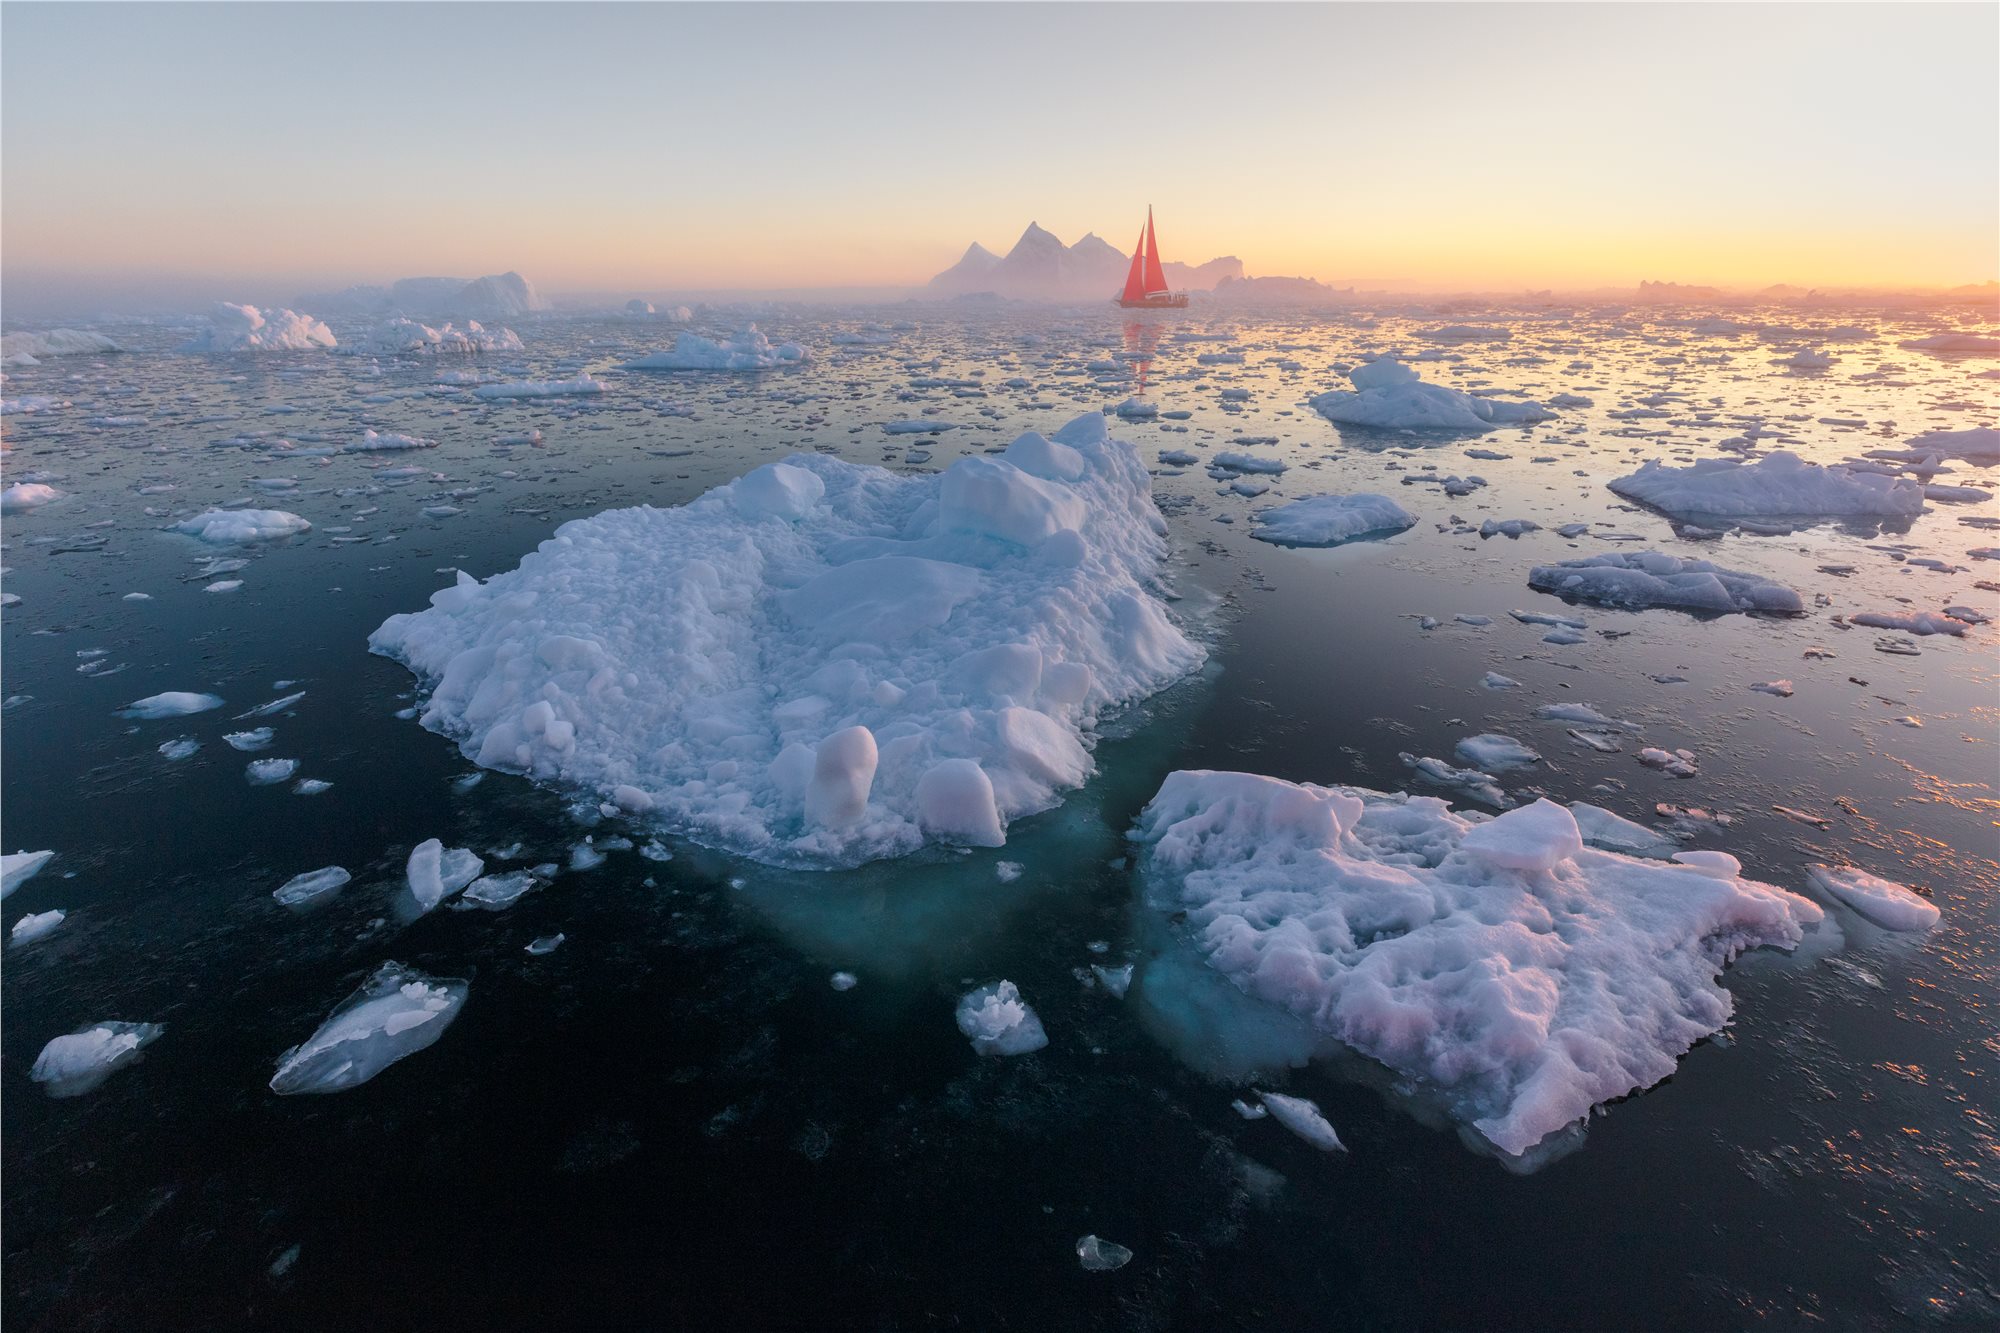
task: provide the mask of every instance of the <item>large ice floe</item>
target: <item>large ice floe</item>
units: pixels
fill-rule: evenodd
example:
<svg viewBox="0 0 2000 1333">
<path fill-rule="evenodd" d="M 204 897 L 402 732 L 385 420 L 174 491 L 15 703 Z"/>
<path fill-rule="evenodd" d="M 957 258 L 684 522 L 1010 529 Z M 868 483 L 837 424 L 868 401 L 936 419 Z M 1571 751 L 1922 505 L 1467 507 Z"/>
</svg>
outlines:
<svg viewBox="0 0 2000 1333">
<path fill-rule="evenodd" d="M 1183 928 L 1195 951 L 1251 1001 L 1238 1025 L 1275 1008 L 1302 1031 L 1297 1058 L 1349 1048 L 1389 1067 L 1420 1105 L 1435 1107 L 1503 1153 L 1518 1157 L 1602 1104 L 1661 1081 L 1695 1042 L 1723 1027 L 1733 1006 L 1716 976 L 1740 952 L 1766 945 L 1790 949 L 1824 914 L 1806 898 L 1742 877 L 1734 857 L 1706 852 L 1698 865 L 1645 860 L 1588 846 L 1571 809 L 1544 799 L 1491 819 L 1455 813 L 1436 798 L 1294 783 L 1252 774 L 1185 770 L 1169 775 L 1134 829 L 1150 904 L 1186 915 Z M 1210 1041 L 1230 1043 L 1229 1021 L 1188 1011 Z M 1150 1001 L 1173 1024 L 1175 997 Z"/>
<path fill-rule="evenodd" d="M 306 350 L 336 347 L 336 338 L 329 328 L 318 320 L 288 309 L 261 310 L 253 306 L 219 302 L 212 307 L 210 326 L 180 348 L 189 352 L 223 352 Z"/>
<path fill-rule="evenodd" d="M 447 321 L 440 329 L 406 318 L 393 318 L 343 343 L 337 350 L 352 355 L 400 355 L 404 354 L 471 355 L 498 352 L 519 352 L 525 348 L 518 335 L 508 328 L 489 330 L 476 321 L 469 320 L 462 329 Z"/>
<path fill-rule="evenodd" d="M 626 370 L 692 370 L 751 371 L 805 363 L 809 354 L 797 342 L 774 343 L 752 323 L 731 339 L 718 341 L 690 332 L 680 333 L 671 351 L 657 351 L 623 364 L 620 368 Z"/>
<path fill-rule="evenodd" d="M 280 1095 L 330 1093 L 350 1089 L 373 1078 L 389 1065 L 436 1043 L 464 1005 L 469 986 L 463 980 L 431 978 L 395 962 L 385 963 L 304 1042 L 281 1055 L 270 1088 Z"/>
<path fill-rule="evenodd" d="M 237 510 L 210 510 L 175 525 L 175 530 L 210 543 L 223 544 L 243 544 L 278 539 L 309 531 L 313 525 L 302 517 L 287 511 L 241 509 Z"/>
<path fill-rule="evenodd" d="M 527 399 L 566 396 L 602 394 L 607 386 L 586 372 L 581 372 L 576 376 L 567 380 L 545 381 L 523 381 L 481 385 L 473 389 L 473 395 L 481 399 L 496 400 Z"/>
<path fill-rule="evenodd" d="M 1304 546 L 1330 546 L 1371 537 L 1387 536 L 1407 530 L 1418 517 L 1388 497 L 1370 493 L 1317 495 L 1252 513 L 1253 537 L 1276 544 Z"/>
<path fill-rule="evenodd" d="M 1335 423 L 1392 429 L 1483 431 L 1506 425 L 1533 423 L 1550 419 L 1555 413 L 1537 403 L 1503 401 L 1474 396 L 1442 385 L 1423 383 L 1416 372 L 1393 357 L 1384 357 L 1356 367 L 1348 374 L 1355 390 L 1333 390 L 1310 398 L 1309 406 Z"/>
<path fill-rule="evenodd" d="M 1844 467 L 1810 464 L 1789 451 L 1776 451 L 1753 463 L 1733 458 L 1702 459 L 1687 467 L 1669 467 L 1657 459 L 1645 462 L 1637 472 L 1608 482 L 1611 491 L 1671 515 L 1697 519 L 1786 518 L 1907 518 L 1921 513 L 1926 496 L 1918 481 Z"/>
<path fill-rule="evenodd" d="M 1610 553 L 1531 569 L 1527 583 L 1538 591 L 1625 609 L 1662 607 L 1722 613 L 1745 612 L 1799 613 L 1805 609 L 1798 592 L 1758 574 L 1721 568 L 1709 562 L 1654 551 Z"/>
<path fill-rule="evenodd" d="M 562 782 L 696 838 L 772 863 L 828 867 L 906 853 L 930 841 L 999 846 L 1008 820 L 1050 807 L 1093 772 L 1089 738 L 1105 711 L 1150 695 L 1195 668 L 1205 655 L 1171 620 L 1155 584 L 1167 543 L 1144 463 L 1092 413 L 1050 437 L 1027 432 L 996 457 L 963 458 L 939 474 L 900 475 L 815 454 L 764 465 L 680 508 L 623 508 L 566 524 L 515 569 L 480 582 L 464 572 L 423 611 L 390 617 L 370 638 L 373 650 L 404 662 L 433 686 L 421 719 L 482 765 Z"/>
<path fill-rule="evenodd" d="M 105 335 L 81 330 L 64 328 L 41 332 L 17 332 L 0 337 L 0 366 L 23 367 L 36 365 L 43 359 L 60 356 L 117 353 L 124 350 L 118 343 Z"/>
</svg>

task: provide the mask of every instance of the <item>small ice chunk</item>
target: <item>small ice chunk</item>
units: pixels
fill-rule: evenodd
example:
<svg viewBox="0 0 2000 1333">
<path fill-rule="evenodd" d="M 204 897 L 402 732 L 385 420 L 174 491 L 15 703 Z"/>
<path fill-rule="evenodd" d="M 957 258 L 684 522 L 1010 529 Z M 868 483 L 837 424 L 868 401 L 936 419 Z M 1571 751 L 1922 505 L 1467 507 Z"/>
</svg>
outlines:
<svg viewBox="0 0 2000 1333">
<path fill-rule="evenodd" d="M 217 695 L 195 692 L 168 691 L 132 702 L 118 712 L 120 716 L 142 720 L 151 720 L 195 714 L 220 707 L 225 701 Z"/>
<path fill-rule="evenodd" d="M 853 989 L 858 983 L 858 979 L 855 974 L 845 971 L 838 971 L 831 975 L 830 984 L 834 990 L 842 992 Z"/>
<path fill-rule="evenodd" d="M 253 761 L 246 766 L 246 778 L 253 785 L 272 785 L 289 780 L 297 770 L 300 761 L 293 759 L 273 758 Z"/>
<path fill-rule="evenodd" d="M 104 1021 L 51 1040 L 41 1052 L 30 1072 L 31 1080 L 45 1084 L 51 1098 L 77 1097 L 94 1089 L 114 1073 L 137 1059 L 141 1050 L 164 1031 L 161 1024 Z"/>
<path fill-rule="evenodd" d="M 273 896 L 278 902 L 287 906 L 300 906 L 317 900 L 338 890 L 350 881 L 352 876 L 344 867 L 333 865 L 294 876 L 274 891 Z"/>
<path fill-rule="evenodd" d="M 1239 1098 L 1232 1101 L 1231 1105 L 1233 1110 L 1242 1118 L 1246 1120 L 1255 1120 L 1262 1119 L 1268 1116 L 1269 1112 L 1262 1104 L 1251 1104 Z"/>
<path fill-rule="evenodd" d="M 533 956 L 542 956 L 551 953 L 565 941 L 566 936 L 559 932 L 553 935 L 538 937 L 525 946 L 523 951 Z"/>
<path fill-rule="evenodd" d="M 1481 683 L 1484 688 L 1491 690 L 1499 690 L 1516 688 L 1520 687 L 1520 681 L 1496 672 L 1488 671 L 1482 678 Z"/>
<path fill-rule="evenodd" d="M 1784 679 L 1755 683 L 1750 686 L 1751 690 L 1764 693 L 1783 698 L 1788 698 L 1793 695 L 1794 689 L 1792 681 Z"/>
<path fill-rule="evenodd" d="M 200 743 L 189 737 L 183 737 L 163 742 L 157 747 L 159 753 L 169 761 L 180 761 L 193 756 L 200 748 Z"/>
<path fill-rule="evenodd" d="M 1721 568 L 1706 561 L 1647 551 L 1612 553 L 1531 568 L 1527 582 L 1537 590 L 1621 608 L 1666 607 L 1696 611 L 1799 613 L 1805 608 L 1797 592 L 1759 574 Z"/>
<path fill-rule="evenodd" d="M 211 510 L 176 525 L 176 531 L 216 544 L 244 544 L 282 538 L 311 530 L 312 524 L 298 515 L 285 510 Z"/>
<path fill-rule="evenodd" d="M 66 918 L 67 913 L 60 909 L 52 909 L 44 912 L 25 915 L 16 921 L 10 932 L 10 946 L 18 947 L 38 940 L 53 932 Z"/>
<path fill-rule="evenodd" d="M 1315 1103 L 1307 1099 L 1257 1090 L 1257 1094 L 1263 1105 L 1282 1126 L 1321 1151 L 1346 1151 L 1334 1128 L 1325 1118 Z"/>
<path fill-rule="evenodd" d="M 1115 998 L 1123 999 L 1128 992 L 1133 976 L 1134 968 L 1132 964 L 1127 964 L 1117 967 L 1109 967 L 1099 964 L 1091 964 L 1091 971 L 1105 990 Z"/>
<path fill-rule="evenodd" d="M 1014 982 L 1003 980 L 995 984 L 977 989 L 963 996 L 955 1014 L 959 1029 L 968 1037 L 979 1054 L 1009 1056 L 1029 1053 L 1046 1047 L 1048 1040 L 1039 1018 L 1022 999 Z"/>
<path fill-rule="evenodd" d="M 536 885 L 535 876 L 528 870 L 524 869 L 497 875 L 483 876 L 475 880 L 465 891 L 461 899 L 463 903 L 490 910 L 501 910 L 511 905 Z"/>
<path fill-rule="evenodd" d="M 1835 867 L 1814 863 L 1806 868 L 1811 882 L 1825 894 L 1843 903 L 1877 926 L 1896 931 L 1919 931 L 1931 929 L 1940 920 L 1941 911 L 1934 903 L 1904 886 L 1855 867 Z"/>
<path fill-rule="evenodd" d="M 1455 752 L 1460 759 L 1485 772 L 1494 773 L 1530 766 L 1540 761 L 1540 754 L 1512 737 L 1494 733 L 1485 733 L 1464 738 L 1457 743 Z"/>
<path fill-rule="evenodd" d="M 1075 1248 L 1082 1267 L 1085 1271 L 1102 1272 L 1115 1271 L 1129 1263 L 1134 1253 L 1127 1247 L 1104 1240 L 1091 1233 L 1077 1240 Z"/>
<path fill-rule="evenodd" d="M 409 887 L 421 910 L 427 912 L 477 878 L 483 869 L 484 861 L 469 849 L 444 849 L 440 840 L 432 837 L 414 848 L 408 860 L 406 871 Z"/>
<path fill-rule="evenodd" d="M 238 752 L 254 752 L 267 748 L 274 740 L 274 730 L 269 727 L 262 727 L 249 730 L 224 734 L 223 740 Z"/>
<path fill-rule="evenodd" d="M 373 1078 L 389 1065 L 434 1043 L 457 1016 L 469 991 L 466 981 L 454 979 L 433 979 L 394 961 L 385 963 L 304 1042 L 281 1055 L 270 1088 L 280 1095 L 328 1093 L 351 1089 Z"/>
</svg>

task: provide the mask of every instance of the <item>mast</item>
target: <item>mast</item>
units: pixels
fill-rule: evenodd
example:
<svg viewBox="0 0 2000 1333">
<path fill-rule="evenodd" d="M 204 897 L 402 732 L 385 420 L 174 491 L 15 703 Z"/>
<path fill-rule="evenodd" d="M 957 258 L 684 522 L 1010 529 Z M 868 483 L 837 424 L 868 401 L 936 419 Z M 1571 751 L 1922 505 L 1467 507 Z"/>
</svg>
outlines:
<svg viewBox="0 0 2000 1333">
<path fill-rule="evenodd" d="M 1159 258 L 1150 204 L 1144 237 L 1145 268 L 1144 273 L 1144 290 L 1146 294 L 1163 293 L 1169 289 Z"/>
<path fill-rule="evenodd" d="M 1135 247 L 1128 276 L 1120 300 L 1130 302 L 1137 302 L 1143 300 L 1147 290 L 1145 277 L 1144 260 L 1146 233 L 1143 229 L 1138 243 Z"/>
</svg>

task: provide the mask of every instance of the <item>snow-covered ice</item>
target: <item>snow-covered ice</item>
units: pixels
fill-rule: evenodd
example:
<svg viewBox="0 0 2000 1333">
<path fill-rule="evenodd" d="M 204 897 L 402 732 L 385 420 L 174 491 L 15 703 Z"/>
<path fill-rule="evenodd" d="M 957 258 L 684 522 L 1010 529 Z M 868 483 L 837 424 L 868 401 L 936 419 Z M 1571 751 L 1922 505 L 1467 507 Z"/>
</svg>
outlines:
<svg viewBox="0 0 2000 1333">
<path fill-rule="evenodd" d="M 35 876 L 56 855 L 52 849 L 32 852 L 22 852 L 0 855 L 0 898 L 10 895 L 15 889 Z"/>
<path fill-rule="evenodd" d="M 1637 472 L 1608 482 L 1611 491 L 1671 515 L 1700 519 L 1853 517 L 1872 518 L 1912 517 L 1923 511 L 1924 487 L 1916 481 L 1853 468 L 1808 463 L 1792 452 L 1779 450 L 1751 463 L 1735 458 L 1702 459 L 1679 469 L 1655 460 L 1646 461 Z"/>
<path fill-rule="evenodd" d="M 1904 886 L 1855 867 L 1836 867 L 1813 863 L 1807 867 L 1808 876 L 1813 885 L 1832 898 L 1844 904 L 1878 926 L 1895 931 L 1927 931 L 1940 920 L 1941 911 L 1933 902 Z"/>
<path fill-rule="evenodd" d="M 261 310 L 253 306 L 219 302 L 212 307 L 209 326 L 182 347 L 181 351 L 227 353 L 305 350 L 336 347 L 336 337 L 323 322 L 288 309 Z"/>
<path fill-rule="evenodd" d="M 230 509 L 211 510 L 177 524 L 175 530 L 211 543 L 224 544 L 241 544 L 277 539 L 309 531 L 313 525 L 298 514 L 277 510 Z"/>
<path fill-rule="evenodd" d="M 198 692 L 168 691 L 134 701 L 119 711 L 121 716 L 143 720 L 153 720 L 199 713 L 220 707 L 225 701 L 219 696 Z"/>
<path fill-rule="evenodd" d="M 41 483 L 26 482 L 9 485 L 0 491 L 0 514 L 13 514 L 27 512 L 61 498 L 63 492 L 52 486 Z"/>
<path fill-rule="evenodd" d="M 750 371 L 802 364 L 809 359 L 807 351 L 794 341 L 774 345 L 755 324 L 747 326 L 732 339 L 718 341 L 690 332 L 678 334 L 673 350 L 652 352 L 619 367 L 625 370 L 687 370 Z"/>
<path fill-rule="evenodd" d="M 10 946 L 22 946 L 43 938 L 54 931 L 66 919 L 67 913 L 61 909 L 53 909 L 42 912 L 24 915 L 16 921 L 10 931 L 9 940 Z"/>
<path fill-rule="evenodd" d="M 36 1060 L 29 1074 L 33 1081 L 44 1084 L 51 1097 L 68 1098 L 91 1092 L 114 1073 L 137 1060 L 142 1049 L 160 1036 L 164 1029 L 161 1024 L 103 1021 L 49 1041 Z"/>
<path fill-rule="evenodd" d="M 1038 1016 L 1022 999 L 1014 982 L 1003 980 L 995 984 L 979 988 L 962 996 L 956 1012 L 956 1023 L 980 1055 L 1014 1056 L 1040 1050 L 1049 1042 Z"/>
<path fill-rule="evenodd" d="M 394 961 L 383 964 L 362 987 L 340 1005 L 306 1041 L 282 1054 L 269 1087 L 278 1095 L 330 1093 L 350 1089 L 368 1081 L 390 1065 L 435 1043 L 461 1010 L 469 987 L 460 979 L 434 979 Z"/>
<path fill-rule="evenodd" d="M 1761 945 L 1793 947 L 1823 914 L 1812 902 L 1767 884 L 1590 848 L 1569 809 L 1545 800 L 1490 820 L 1453 813 L 1438 799 L 1294 783 L 1242 773 L 1183 771 L 1170 774 L 1135 829 L 1148 893 L 1156 905 L 1184 910 L 1191 944 L 1248 997 L 1287 1012 L 1322 1036 L 1377 1058 L 1505 1153 L 1520 1154 L 1604 1102 L 1659 1082 L 1693 1043 L 1726 1023 L 1732 1003 L 1715 976 L 1735 955 Z"/>
<path fill-rule="evenodd" d="M 1384 357 L 1355 367 L 1349 374 L 1354 390 L 1333 390 L 1310 398 L 1309 405 L 1328 420 L 1341 424 L 1405 430 L 1489 430 L 1499 426 L 1547 421 L 1554 413 L 1536 403 L 1503 401 L 1471 395 L 1445 386 L 1423 382 L 1415 371 L 1393 357 Z"/>
<path fill-rule="evenodd" d="M 479 385 L 472 390 L 475 397 L 490 400 L 534 399 L 552 397 L 603 394 L 607 386 L 584 371 L 567 380 L 538 381 L 522 381 Z"/>
<path fill-rule="evenodd" d="M 1723 613 L 1746 612 L 1798 613 L 1805 609 L 1798 593 L 1760 574 L 1726 569 L 1701 560 L 1652 551 L 1611 553 L 1530 569 L 1528 585 L 1540 591 L 1614 607 L 1633 609 L 1660 607 Z"/>
<path fill-rule="evenodd" d="M 646 796 L 650 817 L 769 862 L 828 866 L 906 853 L 930 838 L 997 846 L 1008 820 L 1050 807 L 1093 771 L 1088 741 L 1101 714 L 1159 690 L 1200 664 L 1204 653 L 1176 628 L 1154 588 L 1166 543 L 1145 470 L 1132 446 L 1108 438 L 1102 416 L 1089 414 L 1049 439 L 1030 432 L 997 457 L 963 458 L 940 474 L 904 476 L 811 454 L 764 466 L 678 509 L 625 508 L 567 524 L 516 569 L 480 583 L 464 572 L 422 612 L 389 618 L 370 643 L 434 683 L 422 720 L 483 766 L 522 772 L 611 795 L 626 786 Z"/>
<path fill-rule="evenodd" d="M 1253 537 L 1277 544 L 1305 546 L 1329 546 L 1374 536 L 1387 536 L 1407 529 L 1416 522 L 1417 516 L 1387 497 L 1370 493 L 1317 495 L 1252 513 Z"/>
<path fill-rule="evenodd" d="M 67 328 L 60 328 L 43 332 L 16 332 L 0 337 L 0 365 L 11 367 L 32 366 L 47 358 L 74 355 L 94 355 L 123 352 L 122 346 L 107 336 L 93 332 Z"/>
<path fill-rule="evenodd" d="M 410 354 L 452 355 L 465 356 L 499 352 L 519 352 L 525 349 L 518 335 L 510 329 L 488 330 L 476 321 L 468 321 L 462 329 L 450 322 L 434 327 L 406 318 L 391 319 L 340 345 L 338 350 L 346 354 L 384 356 Z"/>
</svg>

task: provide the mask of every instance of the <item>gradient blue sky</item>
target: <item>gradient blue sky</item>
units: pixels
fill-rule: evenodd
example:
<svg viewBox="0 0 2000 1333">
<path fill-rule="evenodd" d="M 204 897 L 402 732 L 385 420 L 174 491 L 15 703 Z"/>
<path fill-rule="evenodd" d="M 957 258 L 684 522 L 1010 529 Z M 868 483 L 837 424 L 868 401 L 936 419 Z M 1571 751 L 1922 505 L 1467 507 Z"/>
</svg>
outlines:
<svg viewBox="0 0 2000 1333">
<path fill-rule="evenodd" d="M 921 283 L 975 239 L 1003 252 L 1031 217 L 1069 241 L 1093 229 L 1125 249 L 1150 201 L 1170 259 L 1237 253 L 1254 273 L 1392 277 L 1460 287 L 1630 284 L 1646 277 L 1721 283 L 1953 284 L 1993 277 L 2000 215 L 2000 9 L 1993 5 L 1051 5 L 7 4 L 0 11 L 0 255 L 8 281 L 179 273 L 287 288 L 518 268 L 547 290 Z"/>
</svg>

